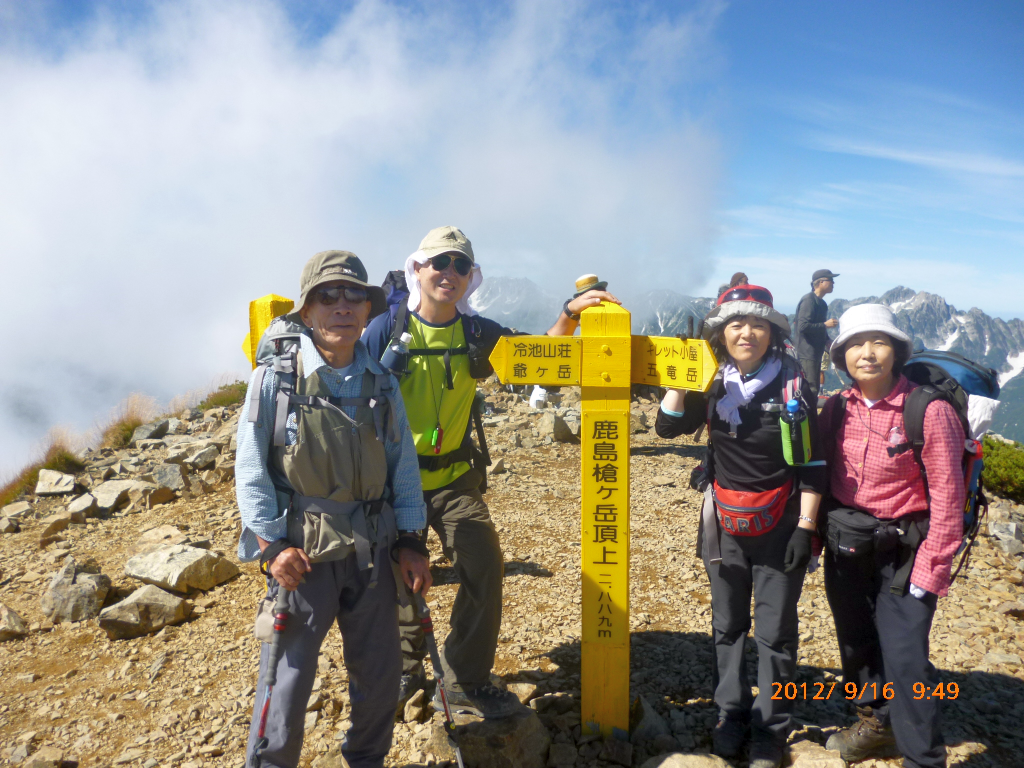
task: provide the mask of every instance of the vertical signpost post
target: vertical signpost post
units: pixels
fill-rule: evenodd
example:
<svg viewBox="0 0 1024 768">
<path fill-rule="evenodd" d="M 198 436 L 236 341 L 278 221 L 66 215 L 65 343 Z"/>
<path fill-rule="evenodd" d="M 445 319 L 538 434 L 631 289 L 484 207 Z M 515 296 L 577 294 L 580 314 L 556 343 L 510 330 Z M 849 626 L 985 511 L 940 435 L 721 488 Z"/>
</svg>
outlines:
<svg viewBox="0 0 1024 768">
<path fill-rule="evenodd" d="M 706 341 L 630 335 L 630 312 L 614 304 L 603 304 L 583 311 L 580 337 L 519 336 L 502 338 L 489 358 L 501 382 L 517 384 L 581 385 L 581 440 L 582 627 L 581 714 L 584 732 L 608 735 L 618 730 L 628 732 L 629 710 L 629 448 L 631 383 L 706 391 L 717 372 L 717 363 Z"/>
</svg>

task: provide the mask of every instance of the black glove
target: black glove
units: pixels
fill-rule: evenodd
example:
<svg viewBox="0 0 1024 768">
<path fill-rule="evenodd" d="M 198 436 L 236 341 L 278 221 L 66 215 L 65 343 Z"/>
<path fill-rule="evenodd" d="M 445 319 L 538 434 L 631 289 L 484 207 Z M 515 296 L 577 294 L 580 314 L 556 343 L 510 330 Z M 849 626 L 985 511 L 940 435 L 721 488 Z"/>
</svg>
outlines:
<svg viewBox="0 0 1024 768">
<path fill-rule="evenodd" d="M 784 569 L 786 573 L 805 568 L 810 560 L 812 552 L 812 543 L 813 531 L 802 527 L 797 527 L 788 542 L 784 562 Z"/>
</svg>

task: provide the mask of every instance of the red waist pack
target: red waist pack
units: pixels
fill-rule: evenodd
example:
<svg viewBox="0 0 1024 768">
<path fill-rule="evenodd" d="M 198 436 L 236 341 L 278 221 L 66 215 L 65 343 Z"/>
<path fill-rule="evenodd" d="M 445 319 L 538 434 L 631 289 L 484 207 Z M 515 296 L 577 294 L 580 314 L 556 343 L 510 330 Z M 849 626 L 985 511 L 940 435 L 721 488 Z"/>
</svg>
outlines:
<svg viewBox="0 0 1024 768">
<path fill-rule="evenodd" d="M 738 491 L 725 489 L 714 483 L 714 496 L 718 518 L 721 525 L 729 534 L 736 536 L 757 536 L 772 530 L 781 518 L 792 491 L 793 483 L 791 478 L 782 487 L 761 492 Z"/>
</svg>

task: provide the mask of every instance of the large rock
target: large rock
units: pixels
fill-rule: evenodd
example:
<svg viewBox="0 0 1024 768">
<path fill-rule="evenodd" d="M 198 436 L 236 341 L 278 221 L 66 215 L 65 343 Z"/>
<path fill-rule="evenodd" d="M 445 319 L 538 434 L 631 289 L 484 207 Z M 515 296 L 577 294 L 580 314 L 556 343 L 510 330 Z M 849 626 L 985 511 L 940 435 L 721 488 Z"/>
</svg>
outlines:
<svg viewBox="0 0 1024 768">
<path fill-rule="evenodd" d="M 525 709 L 522 713 L 507 718 L 487 720 L 468 715 L 455 715 L 458 740 L 466 765 L 475 768 L 546 768 L 547 757 L 551 739 L 550 735 L 534 711 Z M 456 761 L 454 750 L 449 746 L 441 715 L 436 715 L 430 725 L 430 734 L 424 750 L 437 756 L 441 760 Z"/>
<path fill-rule="evenodd" d="M 160 488 L 166 488 L 178 494 L 187 489 L 186 472 L 180 463 L 162 463 L 154 466 L 152 470 L 145 478 Z"/>
<path fill-rule="evenodd" d="M 170 546 L 189 543 L 189 538 L 176 527 L 172 525 L 163 525 L 143 532 L 132 551 L 134 555 L 144 554 Z"/>
<path fill-rule="evenodd" d="M 147 585 L 137 590 L 124 600 L 103 610 L 99 616 L 99 625 L 107 634 L 109 639 L 119 639 L 136 637 L 156 632 L 165 626 L 182 622 L 191 615 L 192 607 L 190 603 L 155 586 Z"/>
<path fill-rule="evenodd" d="M 20 531 L 20 526 L 16 521 L 6 517 L 0 516 L 0 534 L 5 534 L 16 533 Z"/>
<path fill-rule="evenodd" d="M 9 504 L 0 509 L 0 516 L 6 517 L 14 520 L 18 520 L 31 511 L 31 506 L 28 502 L 22 501 Z"/>
<path fill-rule="evenodd" d="M 0 641 L 5 641 L 26 635 L 28 632 L 28 628 L 22 619 L 15 611 L 4 604 L 0 602 Z"/>
<path fill-rule="evenodd" d="M 142 481 L 136 481 L 129 490 L 129 499 L 135 508 L 148 508 L 174 500 L 176 496 L 174 491 L 165 487 L 160 487 L 153 483 Z"/>
<path fill-rule="evenodd" d="M 630 741 L 635 744 L 651 741 L 659 736 L 672 734 L 669 726 L 648 701 L 645 697 L 639 696 L 631 706 L 630 719 Z"/>
<path fill-rule="evenodd" d="M 135 447 L 138 441 L 145 440 L 162 438 L 168 433 L 169 423 L 165 418 L 136 427 L 131 439 L 131 446 Z"/>
<path fill-rule="evenodd" d="M 74 492 L 75 480 L 73 475 L 66 474 L 52 470 L 44 469 L 40 469 L 37 482 L 34 493 L 40 496 L 62 495 Z"/>
<path fill-rule="evenodd" d="M 185 463 L 197 470 L 203 470 L 214 464 L 221 451 L 214 445 L 207 445 L 188 458 Z"/>
<path fill-rule="evenodd" d="M 141 581 L 183 593 L 190 589 L 207 590 L 237 575 L 240 571 L 234 564 L 218 554 L 186 545 L 175 545 L 132 557 L 125 565 L 125 574 Z"/>
<path fill-rule="evenodd" d="M 92 490 L 92 494 L 96 500 L 98 510 L 105 512 L 111 512 L 124 505 L 129 500 L 129 492 L 135 481 L 129 480 L 109 480 L 102 483 Z"/>
<path fill-rule="evenodd" d="M 988 523 L 988 529 L 989 535 L 994 536 L 1001 540 L 1010 541 L 1024 541 L 1024 526 L 1014 522 L 1006 522 L 992 521 Z"/>
<path fill-rule="evenodd" d="M 111 585 L 111 579 L 94 568 L 79 567 L 73 558 L 69 556 L 61 570 L 53 578 L 41 601 L 42 612 L 54 623 L 84 621 L 98 616 Z"/>
<path fill-rule="evenodd" d="M 73 500 L 67 507 L 68 512 L 74 514 L 83 514 L 86 518 L 94 517 L 98 511 L 96 498 L 90 493 L 86 493 Z"/>
<path fill-rule="evenodd" d="M 838 751 L 829 750 L 814 742 L 807 740 L 802 740 L 792 744 L 790 750 L 791 768 L 846 768 L 847 764 Z"/>
<path fill-rule="evenodd" d="M 576 436 L 562 417 L 552 412 L 546 412 L 541 417 L 537 423 L 538 434 L 542 437 L 549 436 L 555 441 L 569 443 L 576 442 Z"/>
<path fill-rule="evenodd" d="M 61 768 L 64 758 L 64 753 L 56 747 L 50 746 L 43 746 L 36 752 L 30 755 L 24 762 L 24 768 Z"/>
<path fill-rule="evenodd" d="M 40 538 L 44 540 L 68 528 L 73 519 L 72 514 L 66 511 L 45 517 L 42 521 L 44 526 L 40 534 Z M 80 515 L 81 519 L 84 520 L 84 515 Z"/>
<path fill-rule="evenodd" d="M 642 768 L 731 768 L 730 763 L 718 756 L 707 754 L 693 754 L 671 753 L 672 754 L 661 755 L 651 758 L 642 764 Z"/>
</svg>

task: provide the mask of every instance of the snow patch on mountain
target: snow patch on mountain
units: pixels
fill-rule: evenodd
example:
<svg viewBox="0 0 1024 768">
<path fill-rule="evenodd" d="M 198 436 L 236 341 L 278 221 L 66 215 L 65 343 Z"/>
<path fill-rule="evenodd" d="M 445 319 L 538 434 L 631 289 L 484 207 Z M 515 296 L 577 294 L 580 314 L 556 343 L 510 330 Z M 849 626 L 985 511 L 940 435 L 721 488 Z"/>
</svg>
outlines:
<svg viewBox="0 0 1024 768">
<path fill-rule="evenodd" d="M 1015 355 L 1008 356 L 1006 362 L 1010 366 L 1010 370 L 1004 372 L 999 374 L 999 383 L 1001 387 L 1020 374 L 1024 371 L 1024 351 Z"/>
</svg>

